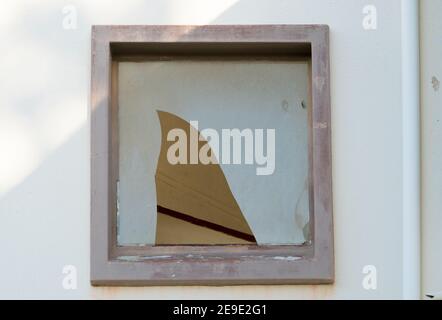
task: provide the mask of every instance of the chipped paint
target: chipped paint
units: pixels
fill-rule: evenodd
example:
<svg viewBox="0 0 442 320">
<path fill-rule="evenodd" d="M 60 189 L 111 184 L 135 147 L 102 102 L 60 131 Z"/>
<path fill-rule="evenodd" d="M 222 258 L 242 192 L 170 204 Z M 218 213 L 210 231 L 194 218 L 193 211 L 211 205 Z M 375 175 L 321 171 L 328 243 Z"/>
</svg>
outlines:
<svg viewBox="0 0 442 320">
<path fill-rule="evenodd" d="M 243 255 L 239 257 L 242 259 L 260 259 L 271 260 L 290 261 L 294 261 L 302 259 L 302 257 L 296 256 L 276 256 L 252 255 L 246 255 L 248 256 Z"/>
<path fill-rule="evenodd" d="M 328 127 L 328 123 L 326 122 L 316 122 L 318 123 L 314 123 L 314 125 L 313 125 L 315 129 L 324 129 Z"/>
<path fill-rule="evenodd" d="M 325 85 L 326 80 L 324 79 L 326 78 L 318 76 L 314 78 L 314 83 L 316 88 L 320 91 L 322 91 Z"/>
<path fill-rule="evenodd" d="M 272 258 L 275 260 L 279 260 L 290 261 L 294 261 L 302 259 L 301 257 L 293 256 L 276 256 Z"/>
<path fill-rule="evenodd" d="M 140 261 L 156 259 L 169 259 L 173 257 L 169 255 L 157 255 L 155 256 L 121 256 L 116 258 L 117 260 L 122 261 Z"/>
</svg>

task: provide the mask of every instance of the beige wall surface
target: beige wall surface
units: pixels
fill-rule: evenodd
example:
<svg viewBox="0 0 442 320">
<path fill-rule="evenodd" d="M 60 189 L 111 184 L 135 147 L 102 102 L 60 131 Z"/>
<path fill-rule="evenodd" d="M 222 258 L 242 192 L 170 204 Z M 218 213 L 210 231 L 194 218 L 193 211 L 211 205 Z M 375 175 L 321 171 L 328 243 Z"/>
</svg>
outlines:
<svg viewBox="0 0 442 320">
<path fill-rule="evenodd" d="M 442 21 L 441 17 L 442 11 L 442 1 L 438 0 L 421 1 L 421 80 L 422 152 L 422 290 L 423 294 L 428 293 L 442 292 L 442 251 L 441 247 L 442 241 L 442 166 L 442 87 L 440 83 L 442 79 Z"/>
<path fill-rule="evenodd" d="M 163 1 L 155 0 L 103 1 L 2 1 L 0 11 L 0 70 L 3 78 L 0 84 L 0 239 L 2 246 L 0 273 L 0 298 L 184 298 L 188 299 L 255 298 L 402 298 L 402 187 L 401 156 L 402 150 L 400 0 L 370 0 L 377 10 L 377 30 L 365 30 L 362 23 L 364 16 L 363 9 L 368 1 L 312 0 L 290 1 L 277 0 Z M 90 56 L 91 24 L 271 24 L 328 24 L 330 28 L 334 216 L 335 232 L 336 281 L 334 285 L 308 286 L 171 287 L 121 288 L 94 288 L 89 285 L 90 179 Z M 74 265 L 77 271 L 78 285 L 77 290 L 65 290 L 62 285 L 65 265 Z M 374 265 L 377 271 L 377 290 L 367 290 L 362 285 L 365 265 Z"/>
</svg>

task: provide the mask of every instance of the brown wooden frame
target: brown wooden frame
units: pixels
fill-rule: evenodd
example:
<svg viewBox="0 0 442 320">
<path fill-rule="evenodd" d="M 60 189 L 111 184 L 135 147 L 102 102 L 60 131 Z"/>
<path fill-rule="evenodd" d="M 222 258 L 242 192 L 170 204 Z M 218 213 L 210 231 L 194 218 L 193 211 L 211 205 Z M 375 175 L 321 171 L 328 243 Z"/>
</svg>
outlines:
<svg viewBox="0 0 442 320">
<path fill-rule="evenodd" d="M 91 284 L 96 285 L 208 285 L 263 284 L 309 284 L 332 283 L 334 279 L 334 266 L 332 204 L 331 140 L 330 123 L 329 31 L 327 25 L 211 25 L 207 26 L 92 26 L 91 130 Z M 307 57 L 311 64 L 311 100 L 309 146 L 311 228 L 312 242 L 301 246 L 261 246 L 239 245 L 217 246 L 149 246 L 119 247 L 116 240 L 116 182 L 118 177 L 117 66 L 118 59 L 168 59 L 190 57 L 213 57 L 254 59 L 262 57 Z"/>
</svg>

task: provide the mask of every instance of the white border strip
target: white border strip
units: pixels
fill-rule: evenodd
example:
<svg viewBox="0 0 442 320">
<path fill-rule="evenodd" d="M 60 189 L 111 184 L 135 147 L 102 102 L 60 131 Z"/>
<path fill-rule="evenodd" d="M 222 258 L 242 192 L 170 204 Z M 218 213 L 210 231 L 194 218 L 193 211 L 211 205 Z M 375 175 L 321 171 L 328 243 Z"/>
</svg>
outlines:
<svg viewBox="0 0 442 320">
<path fill-rule="evenodd" d="M 420 299 L 420 184 L 420 88 L 419 81 L 420 76 L 419 59 L 419 0 L 402 0 L 401 4 L 402 8 L 402 92 L 403 118 L 403 231 L 403 299 Z"/>
</svg>

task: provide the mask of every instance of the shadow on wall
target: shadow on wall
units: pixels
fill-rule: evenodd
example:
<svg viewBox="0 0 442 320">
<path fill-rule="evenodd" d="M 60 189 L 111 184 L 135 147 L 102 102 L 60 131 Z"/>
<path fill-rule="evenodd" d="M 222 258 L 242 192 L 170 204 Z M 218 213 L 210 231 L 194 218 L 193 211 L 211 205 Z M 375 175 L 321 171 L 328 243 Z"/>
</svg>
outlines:
<svg viewBox="0 0 442 320">
<path fill-rule="evenodd" d="M 5 298 L 50 298 L 60 297 L 61 292 L 67 297 L 77 294 L 75 292 L 64 291 L 61 285 L 63 266 L 71 264 L 76 266 L 78 275 L 84 277 L 89 274 L 89 221 L 90 217 L 89 192 L 89 171 L 88 128 L 84 125 L 59 147 L 50 153 L 38 167 L 22 182 L 12 190 L 0 198 L 0 230 L 3 246 L 2 260 L 9 263 L 2 263 L 0 279 L 0 295 Z M 27 262 L 32 260 L 32 268 Z"/>
</svg>

